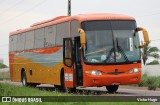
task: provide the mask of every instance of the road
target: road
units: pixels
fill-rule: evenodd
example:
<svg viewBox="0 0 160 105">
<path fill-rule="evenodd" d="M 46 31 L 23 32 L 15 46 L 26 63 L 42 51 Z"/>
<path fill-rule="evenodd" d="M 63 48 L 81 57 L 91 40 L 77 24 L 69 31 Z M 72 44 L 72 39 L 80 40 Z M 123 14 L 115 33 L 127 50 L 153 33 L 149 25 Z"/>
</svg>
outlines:
<svg viewBox="0 0 160 105">
<path fill-rule="evenodd" d="M 93 95 L 106 95 L 121 96 L 160 96 L 160 89 L 159 89 L 155 91 L 147 90 L 147 88 L 140 87 L 124 86 L 120 86 L 117 92 L 112 94 L 109 94 L 106 89 L 105 87 L 93 87 L 81 88 L 77 88 L 78 91 L 82 93 L 82 92 Z M 52 85 L 44 84 L 42 85 L 38 85 L 37 88 L 44 90 L 54 90 L 54 86 Z M 0 81 L 0 83 L 6 83 L 14 85 L 22 86 L 23 85 L 19 82 L 12 82 L 8 80 L 4 80 L 6 81 Z"/>
</svg>

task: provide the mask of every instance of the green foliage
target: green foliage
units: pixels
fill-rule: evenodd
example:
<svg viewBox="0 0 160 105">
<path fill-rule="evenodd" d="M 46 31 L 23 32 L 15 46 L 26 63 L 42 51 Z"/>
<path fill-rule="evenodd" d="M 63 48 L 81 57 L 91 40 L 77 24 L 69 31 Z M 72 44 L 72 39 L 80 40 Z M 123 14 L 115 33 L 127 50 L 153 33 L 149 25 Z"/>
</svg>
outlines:
<svg viewBox="0 0 160 105">
<path fill-rule="evenodd" d="M 160 75 L 157 79 L 158 83 L 157 81 L 158 85 L 158 88 L 160 88 Z"/>
<path fill-rule="evenodd" d="M 0 69 L 3 68 L 7 68 L 8 66 L 4 64 L 0 63 Z"/>
<path fill-rule="evenodd" d="M 144 65 L 145 65 L 147 60 L 148 60 L 149 57 L 153 57 L 155 59 L 159 59 L 160 57 L 159 53 L 158 55 L 159 49 L 156 47 L 146 46 L 148 47 L 144 47 L 142 50 L 142 57 Z"/>
<path fill-rule="evenodd" d="M 8 84 L 4 84 L 0 83 L 0 94 L 1 92 L 0 96 L 59 96 L 62 94 L 60 93 L 55 93 L 53 90 L 52 92 L 50 91 L 51 92 L 47 91 L 43 91 L 36 88 L 23 87 L 10 85 Z M 116 104 L 121 105 L 149 105 L 149 103 L 137 102 L 120 102 L 122 103 L 114 102 L 53 102 L 55 103 L 48 102 L 45 102 L 41 103 L 11 103 L 14 105 L 20 104 L 21 105 L 27 105 L 25 104 L 32 105 L 46 105 L 44 104 L 51 105 L 55 105 L 53 104 L 60 105 L 118 105 Z M 10 105 L 10 103 L 6 103 L 5 105 L 7 104 Z M 71 94 L 67 94 L 65 95 L 69 95 Z"/>
<path fill-rule="evenodd" d="M 154 60 L 151 62 L 146 64 L 149 65 L 158 65 L 159 63 L 159 61 L 158 60 Z"/>
<path fill-rule="evenodd" d="M 148 86 L 148 83 L 147 82 L 148 78 L 146 74 L 145 73 L 142 77 L 142 79 L 140 83 L 140 84 L 137 85 L 140 87 L 144 87 Z"/>
<path fill-rule="evenodd" d="M 0 96 L 56 96 L 61 94 L 59 93 L 58 93 L 54 91 L 44 91 L 40 90 L 37 88 L 33 88 L 20 86 L 16 86 L 7 84 L 0 83 L 1 89 L 0 90 L 0 94 L 1 92 Z"/>
<path fill-rule="evenodd" d="M 14 102 L 16 103 L 0 103 L 3 105 L 152 105 L 148 102 L 66 102 L 68 103 L 60 102 L 56 102 L 52 103 L 54 102 L 50 102 L 36 103 L 18 103 Z"/>
<path fill-rule="evenodd" d="M 156 90 L 156 89 L 158 86 L 157 81 L 157 77 L 149 77 L 147 81 L 148 85 L 148 90 Z"/>
<path fill-rule="evenodd" d="M 9 80 L 10 79 L 10 75 L 9 71 L 7 72 L 0 72 L 0 80 Z"/>
<path fill-rule="evenodd" d="M 158 87 L 160 88 L 160 76 L 158 77 L 150 77 L 145 74 L 142 76 L 142 79 L 139 85 L 138 83 L 139 88 L 140 87 L 148 87 L 148 90 L 156 90 L 157 86 Z"/>
</svg>

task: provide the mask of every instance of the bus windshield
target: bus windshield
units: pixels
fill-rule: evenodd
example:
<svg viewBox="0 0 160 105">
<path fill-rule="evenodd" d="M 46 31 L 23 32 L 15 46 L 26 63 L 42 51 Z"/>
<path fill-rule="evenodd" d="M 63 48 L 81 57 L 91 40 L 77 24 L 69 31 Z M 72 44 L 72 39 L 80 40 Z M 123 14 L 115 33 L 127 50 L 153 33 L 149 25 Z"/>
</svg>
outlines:
<svg viewBox="0 0 160 105">
<path fill-rule="evenodd" d="M 139 46 L 139 38 L 136 31 L 136 22 L 131 20 L 108 20 L 110 21 L 104 20 L 106 21 L 87 21 L 82 23 L 82 27 L 84 30 L 86 34 L 86 38 L 87 42 L 85 46 L 84 53 L 85 62 L 88 63 L 104 63 L 108 64 L 113 63 L 131 63 L 135 62 L 140 61 L 140 50 L 138 46 Z"/>
</svg>

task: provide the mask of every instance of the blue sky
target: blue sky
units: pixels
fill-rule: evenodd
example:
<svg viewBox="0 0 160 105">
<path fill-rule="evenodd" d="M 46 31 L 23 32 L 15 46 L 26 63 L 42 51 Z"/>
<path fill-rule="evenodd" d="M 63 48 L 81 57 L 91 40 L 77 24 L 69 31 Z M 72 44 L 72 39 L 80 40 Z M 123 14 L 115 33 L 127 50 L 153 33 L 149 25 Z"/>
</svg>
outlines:
<svg viewBox="0 0 160 105">
<path fill-rule="evenodd" d="M 8 65 L 8 55 L 9 33 L 12 31 L 23 28 L 29 27 L 33 23 L 45 20 L 56 17 L 56 16 L 67 15 L 67 4 L 68 0 L 0 0 L 0 35 L 1 39 L 0 48 L 0 58 L 4 59 L 4 63 Z M 80 14 L 95 13 L 113 13 L 124 14 L 132 16 L 136 19 L 137 23 L 137 25 L 141 27 L 145 27 L 148 31 L 150 39 L 150 40 L 154 40 L 151 43 L 152 46 L 156 46 L 160 48 L 160 40 L 156 39 L 160 39 L 159 34 L 160 36 L 160 5 L 159 7 L 160 1 L 158 0 L 72 0 L 72 15 Z"/>
</svg>

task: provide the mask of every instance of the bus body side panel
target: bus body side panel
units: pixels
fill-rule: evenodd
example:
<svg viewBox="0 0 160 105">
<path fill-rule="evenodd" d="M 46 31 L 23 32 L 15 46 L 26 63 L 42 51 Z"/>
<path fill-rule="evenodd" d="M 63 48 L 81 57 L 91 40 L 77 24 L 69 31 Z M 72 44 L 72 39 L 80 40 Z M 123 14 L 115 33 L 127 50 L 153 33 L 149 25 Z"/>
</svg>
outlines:
<svg viewBox="0 0 160 105">
<path fill-rule="evenodd" d="M 141 67 L 141 63 L 133 64 L 117 65 L 110 65 L 106 66 L 98 65 L 87 65 L 83 63 L 83 71 L 84 69 L 83 73 L 84 77 L 83 79 L 84 83 L 83 82 L 84 87 L 97 86 L 102 86 L 113 85 L 120 84 L 118 85 L 132 84 L 136 84 L 140 83 L 141 79 L 141 75 L 142 71 Z M 90 71 L 91 70 L 98 70 L 102 71 L 102 75 L 93 75 L 86 73 L 86 71 Z M 129 71 L 134 68 L 139 68 L 140 70 L 140 72 L 131 74 Z M 118 74 L 115 72 L 123 72 L 119 74 Z"/>
<path fill-rule="evenodd" d="M 75 81 L 74 74 L 75 76 L 73 68 L 71 68 L 64 66 L 64 78 L 65 76 L 64 81 L 65 81 L 64 84 L 65 82 L 65 87 L 69 88 L 73 88 L 75 84 Z"/>
<path fill-rule="evenodd" d="M 9 53 L 9 63 L 10 75 L 10 80 L 13 81 L 14 80 L 13 77 L 13 66 L 14 60 L 13 59 L 15 55 L 14 53 Z"/>
<path fill-rule="evenodd" d="M 13 71 L 13 81 L 21 81 L 21 73 L 22 67 L 25 71 L 27 76 L 27 82 L 34 83 L 42 83 L 53 84 L 60 85 L 60 74 L 61 70 L 63 67 L 62 56 L 63 58 L 63 51 L 62 47 L 56 47 L 52 48 L 47 48 L 34 50 L 30 50 L 21 52 L 19 52 L 13 57 L 14 61 L 13 65 L 11 64 L 13 69 L 10 70 Z"/>
</svg>

